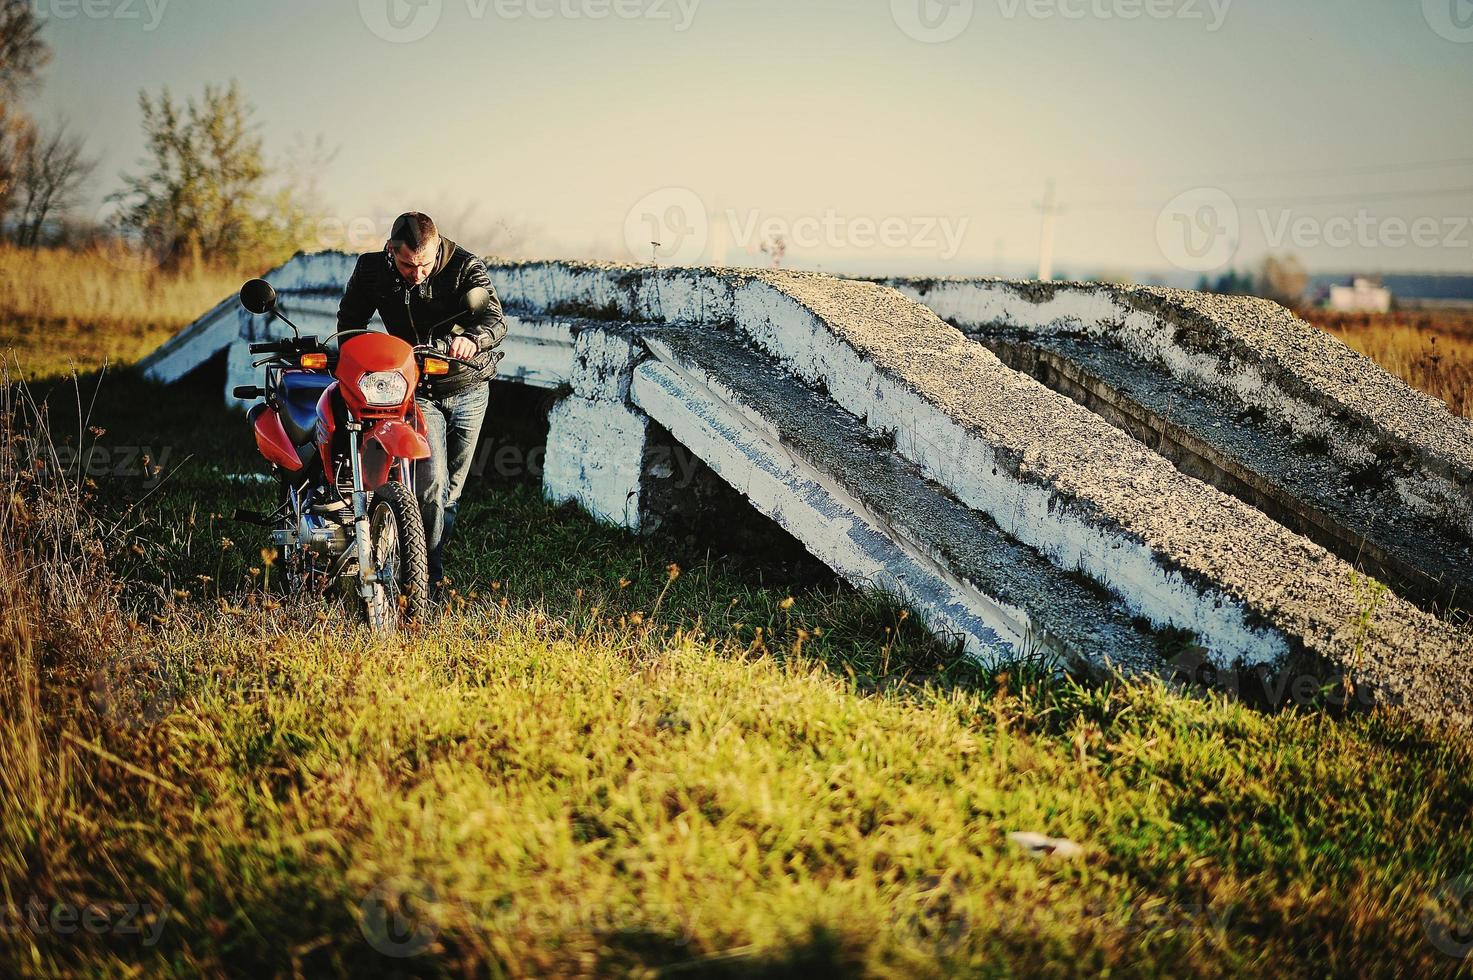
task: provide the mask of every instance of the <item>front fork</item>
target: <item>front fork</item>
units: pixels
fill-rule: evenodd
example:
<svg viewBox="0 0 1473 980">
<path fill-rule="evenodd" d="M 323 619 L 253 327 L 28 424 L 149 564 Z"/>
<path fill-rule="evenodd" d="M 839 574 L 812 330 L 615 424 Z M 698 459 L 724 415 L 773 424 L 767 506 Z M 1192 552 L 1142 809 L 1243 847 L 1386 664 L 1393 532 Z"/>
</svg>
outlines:
<svg viewBox="0 0 1473 980">
<path fill-rule="evenodd" d="M 350 421 L 347 426 L 349 433 L 349 457 L 352 482 L 352 503 L 354 516 L 355 540 L 359 564 L 359 595 L 366 600 L 371 599 L 378 575 L 372 559 L 367 494 L 364 488 L 360 443 L 361 424 Z"/>
<path fill-rule="evenodd" d="M 355 543 L 359 564 L 359 595 L 365 599 L 371 598 L 374 586 L 378 580 L 378 570 L 373 561 L 368 510 L 368 495 L 364 485 L 361 446 L 362 423 L 350 422 L 346 425 L 349 435 L 349 457 L 352 482 L 352 499 L 355 533 Z M 414 493 L 413 468 L 410 461 L 401 459 L 398 463 L 400 480 L 409 488 L 410 492 Z"/>
</svg>

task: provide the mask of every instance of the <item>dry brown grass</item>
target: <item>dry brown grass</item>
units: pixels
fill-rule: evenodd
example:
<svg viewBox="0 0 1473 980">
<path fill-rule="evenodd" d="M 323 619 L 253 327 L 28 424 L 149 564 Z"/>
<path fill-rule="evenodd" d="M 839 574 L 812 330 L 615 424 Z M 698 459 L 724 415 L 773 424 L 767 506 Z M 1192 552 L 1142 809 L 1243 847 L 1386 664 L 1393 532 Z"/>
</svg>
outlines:
<svg viewBox="0 0 1473 980">
<path fill-rule="evenodd" d="M 366 637 L 332 604 L 268 604 L 258 539 L 222 540 L 203 512 L 253 502 L 206 457 L 168 480 L 118 534 L 120 481 L 68 475 L 54 441 L 138 440 L 125 408 L 153 439 L 210 438 L 221 418 L 187 414 L 188 394 L 122 377 L 80 424 L 62 412 L 93 401 L 58 384 L 47 409 L 0 374 L 0 975 L 947 975 L 1001 972 L 1227 975 L 1455 975 L 1468 920 L 1458 887 L 1473 864 L 1473 745 L 1466 732 L 1429 730 L 1391 715 L 1264 714 L 1218 698 L 1196 699 L 1159 684 L 1081 686 L 1022 662 L 993 677 L 971 672 L 874 596 L 754 586 L 733 562 L 679 572 L 662 548 L 548 504 L 537 491 L 473 501 L 464 516 L 464 579 L 474 587 L 429 631 L 388 639 Z M 1066 836 L 1085 849 L 1074 863 L 1034 860 L 1007 843 L 1018 828 Z M 147 587 L 142 568 L 167 576 Z"/>
<path fill-rule="evenodd" d="M 80 251 L 64 249 L 23 249 L 0 245 L 0 352 L 9 349 L 24 376 L 32 379 L 94 370 L 106 363 L 115 365 L 134 362 L 239 287 L 241 271 L 201 266 L 165 271 L 141 261 L 138 257 L 117 247 L 99 247 Z"/>
<path fill-rule="evenodd" d="M 1373 360 L 1414 387 L 1445 401 L 1456 415 L 1473 418 L 1473 310 L 1437 310 L 1396 312 L 1385 314 L 1359 313 L 1336 313 L 1323 310 L 1306 310 L 1299 315 Z"/>
</svg>

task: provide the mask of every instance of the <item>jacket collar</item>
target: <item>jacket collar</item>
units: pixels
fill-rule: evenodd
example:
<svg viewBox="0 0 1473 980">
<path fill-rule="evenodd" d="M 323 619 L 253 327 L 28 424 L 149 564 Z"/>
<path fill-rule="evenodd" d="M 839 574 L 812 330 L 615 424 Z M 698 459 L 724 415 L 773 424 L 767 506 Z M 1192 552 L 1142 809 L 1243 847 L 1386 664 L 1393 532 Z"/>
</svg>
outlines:
<svg viewBox="0 0 1473 980">
<path fill-rule="evenodd" d="M 418 291 L 421 298 L 427 300 L 433 297 L 432 281 L 446 268 L 458 247 L 456 243 L 441 235 L 434 268 L 426 280 L 414 289 Z M 397 291 L 410 289 L 409 285 L 399 272 L 393 257 L 386 250 L 384 255 Z"/>
</svg>

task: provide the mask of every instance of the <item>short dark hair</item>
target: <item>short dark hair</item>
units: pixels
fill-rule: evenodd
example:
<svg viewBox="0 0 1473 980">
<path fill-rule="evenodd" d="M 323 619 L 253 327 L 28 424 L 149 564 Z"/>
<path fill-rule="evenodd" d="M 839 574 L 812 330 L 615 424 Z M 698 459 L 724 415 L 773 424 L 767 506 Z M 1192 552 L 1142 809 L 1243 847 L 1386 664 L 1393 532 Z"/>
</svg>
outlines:
<svg viewBox="0 0 1473 980">
<path fill-rule="evenodd" d="M 430 242 L 438 237 L 438 230 L 432 219 L 426 214 L 411 211 L 400 215 L 393 224 L 388 244 L 391 250 L 396 250 L 401 246 L 407 247 L 411 253 L 417 254 Z"/>
</svg>

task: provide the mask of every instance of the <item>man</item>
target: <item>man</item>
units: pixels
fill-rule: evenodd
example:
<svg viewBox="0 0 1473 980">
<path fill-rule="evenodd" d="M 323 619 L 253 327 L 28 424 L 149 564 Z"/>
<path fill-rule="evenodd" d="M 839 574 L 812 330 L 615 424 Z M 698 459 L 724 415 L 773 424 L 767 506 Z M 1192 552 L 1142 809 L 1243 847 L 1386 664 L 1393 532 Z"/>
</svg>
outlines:
<svg viewBox="0 0 1473 980">
<path fill-rule="evenodd" d="M 426 531 L 432 594 L 437 594 L 443 581 L 442 554 L 455 522 L 460 497 L 469 472 L 489 398 L 489 382 L 502 355 L 496 350 L 508 332 L 503 313 L 482 260 L 439 234 L 434 222 L 424 213 L 408 212 L 396 219 L 384 250 L 360 255 L 338 310 L 338 331 L 364 328 L 376 311 L 389 333 L 414 345 L 428 344 L 476 367 L 454 363 L 446 376 L 427 379 L 417 399 L 428 429 L 432 457 L 417 464 L 415 480 Z M 477 285 L 489 291 L 492 300 L 480 314 L 465 314 L 457 322 L 429 331 L 461 310 L 462 296 Z"/>
</svg>

